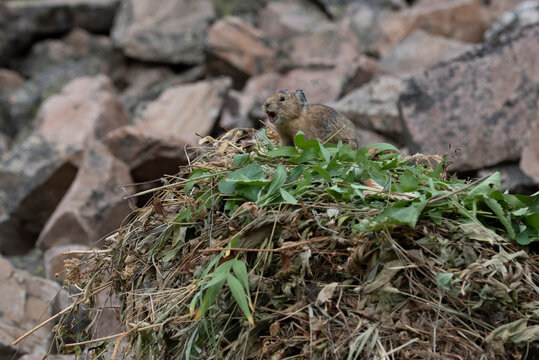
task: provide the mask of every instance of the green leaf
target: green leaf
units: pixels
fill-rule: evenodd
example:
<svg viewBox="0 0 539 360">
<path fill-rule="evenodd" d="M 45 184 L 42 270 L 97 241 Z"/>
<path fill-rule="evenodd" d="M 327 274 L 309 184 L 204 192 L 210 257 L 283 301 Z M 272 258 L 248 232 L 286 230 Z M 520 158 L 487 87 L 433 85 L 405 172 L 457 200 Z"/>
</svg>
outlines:
<svg viewBox="0 0 539 360">
<path fill-rule="evenodd" d="M 399 181 L 403 192 L 408 192 L 416 190 L 418 187 L 418 180 L 415 176 L 411 171 L 406 171 L 406 172 L 400 175 L 399 177 Z"/>
<path fill-rule="evenodd" d="M 393 145 L 388 143 L 374 143 L 362 147 L 357 150 L 366 153 L 367 150 L 371 148 L 375 148 L 376 149 L 375 153 L 377 154 L 381 152 L 388 151 L 388 150 L 398 152 L 396 153 L 400 154 L 400 150 Z"/>
<path fill-rule="evenodd" d="M 494 213 L 507 230 L 508 234 L 511 239 L 516 239 L 516 234 L 511 224 L 511 222 L 508 216 L 506 216 L 502 207 L 497 201 L 483 194 L 483 200 L 487 205 Z"/>
<path fill-rule="evenodd" d="M 299 155 L 299 154 L 298 150 L 294 147 L 290 146 L 284 146 L 267 152 L 266 155 L 272 157 L 294 157 Z"/>
<path fill-rule="evenodd" d="M 452 281 L 454 274 L 452 273 L 438 273 L 436 276 L 436 281 L 438 286 L 446 290 L 452 290 Z"/>
<path fill-rule="evenodd" d="M 244 290 L 239 280 L 230 274 L 227 274 L 226 279 L 228 285 L 230 289 L 233 296 L 241 310 L 244 314 L 251 325 L 255 325 L 254 324 L 253 318 L 248 304 L 247 295 Z"/>
<path fill-rule="evenodd" d="M 488 196 L 492 191 L 497 190 L 500 186 L 500 172 L 496 172 L 482 182 L 474 187 L 470 191 L 468 196 L 471 198 L 478 197 L 476 198 L 481 198 L 482 194 Z"/>
<path fill-rule="evenodd" d="M 242 261 L 235 259 L 230 261 L 234 262 L 232 264 L 232 269 L 236 277 L 242 284 L 247 294 L 249 294 L 249 287 L 248 274 L 245 263 Z"/>
<path fill-rule="evenodd" d="M 285 202 L 295 204 L 297 203 L 297 199 L 291 194 L 283 188 L 279 188 L 281 196 Z"/>
<path fill-rule="evenodd" d="M 332 180 L 331 176 L 328 171 L 323 168 L 319 166 L 313 166 L 313 170 L 317 173 L 322 176 L 322 178 L 328 182 L 332 182 Z"/>
<path fill-rule="evenodd" d="M 235 154 L 233 158 L 232 167 L 235 168 L 242 166 L 249 160 L 249 154 Z"/>
<path fill-rule="evenodd" d="M 172 221 L 175 223 L 179 223 L 183 220 L 187 219 L 191 217 L 191 209 L 188 207 L 187 207 Z"/>
<path fill-rule="evenodd" d="M 375 221 L 389 224 L 402 225 L 407 225 L 414 228 L 421 213 L 425 206 L 427 201 L 423 199 L 419 201 L 404 201 L 398 202 L 391 206 L 384 209 L 375 219 Z"/>
<path fill-rule="evenodd" d="M 287 173 L 286 169 L 283 165 L 279 164 L 276 169 L 273 178 L 270 183 L 267 192 L 266 196 L 270 196 L 276 193 L 282 186 L 285 182 L 286 181 Z"/>
<path fill-rule="evenodd" d="M 305 163 L 318 159 L 319 156 L 316 148 L 311 147 L 305 149 L 300 153 L 299 157 L 291 159 L 291 161 L 303 163 Z"/>
<path fill-rule="evenodd" d="M 446 161 L 447 156 L 445 153 L 444 155 L 441 162 L 439 163 L 430 175 L 431 178 L 438 180 L 441 178 L 442 172 L 444 168 L 444 165 Z"/>
</svg>

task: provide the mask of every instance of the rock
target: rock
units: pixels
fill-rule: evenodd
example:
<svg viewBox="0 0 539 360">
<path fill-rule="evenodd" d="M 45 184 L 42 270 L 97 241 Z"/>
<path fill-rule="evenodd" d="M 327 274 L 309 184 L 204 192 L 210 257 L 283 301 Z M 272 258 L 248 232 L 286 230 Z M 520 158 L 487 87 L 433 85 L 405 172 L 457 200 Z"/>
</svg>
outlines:
<svg viewBox="0 0 539 360">
<path fill-rule="evenodd" d="M 241 0 L 211 0 L 215 7 L 219 18 L 224 17 L 230 15 L 234 15 L 253 23 L 255 18 L 256 13 L 266 5 L 270 0 L 253 0 L 249 1 Z"/>
<path fill-rule="evenodd" d="M 168 88 L 184 84 L 198 81 L 205 77 L 207 72 L 205 66 L 201 65 L 190 68 L 182 73 L 171 73 L 168 69 L 163 72 L 164 78 L 158 81 L 157 78 L 161 76 L 155 74 L 153 78 L 156 82 L 148 79 L 155 68 L 145 68 L 150 71 L 142 70 L 137 75 L 129 76 L 133 73 L 128 70 L 126 74 L 126 81 L 129 85 L 122 94 L 122 99 L 124 103 L 124 107 L 132 118 L 146 106 L 150 102 L 156 99 Z M 147 75 L 147 80 L 140 81 L 136 78 L 141 78 Z M 171 74 L 168 76 L 165 74 Z"/>
<path fill-rule="evenodd" d="M 346 63 L 340 63 L 331 68 L 311 69 L 306 69 L 300 68 L 292 70 L 285 74 L 279 81 L 275 90 L 284 89 L 302 89 L 306 92 L 309 103 L 330 103 L 338 99 L 342 94 L 350 91 L 356 87 L 361 85 L 372 78 L 377 71 L 376 64 L 370 63 L 369 60 L 364 60 L 360 57 L 358 61 Z"/>
<path fill-rule="evenodd" d="M 539 190 L 538 183 L 528 176 L 520 169 L 518 164 L 505 164 L 496 166 L 478 171 L 477 176 L 482 177 L 493 173 L 497 171 L 500 172 L 501 178 L 501 187 L 504 191 L 506 190 L 514 194 L 531 194 Z"/>
<path fill-rule="evenodd" d="M 146 107 L 140 111 L 135 119 L 135 124 L 143 133 L 160 138 L 167 142 L 172 142 L 196 144 L 198 139 L 197 135 L 204 136 L 208 135 L 213 128 L 222 108 L 227 93 L 231 86 L 231 78 L 220 78 L 215 80 L 201 81 L 195 83 L 171 87 L 164 91 L 155 101 L 148 103 Z"/>
<path fill-rule="evenodd" d="M 74 355 L 64 355 L 52 354 L 47 356 L 47 360 L 76 360 L 76 356 Z M 17 360 L 42 360 L 44 356 L 40 355 L 24 355 Z"/>
<path fill-rule="evenodd" d="M 383 72 L 397 76 L 404 77 L 417 74 L 430 67 L 440 62 L 447 61 L 461 55 L 474 47 L 470 44 L 440 36 L 432 35 L 422 30 L 417 29 L 400 43 L 386 53 L 380 60 L 380 67 Z"/>
<path fill-rule="evenodd" d="M 39 111 L 37 116 L 35 133 L 47 141 L 73 149 L 82 150 L 87 141 L 93 138 L 100 139 L 110 131 L 129 122 L 123 110 L 119 97 L 110 80 L 105 76 L 101 75 L 94 77 L 83 77 L 75 79 L 65 86 L 60 94 L 51 97 L 45 101 Z"/>
<path fill-rule="evenodd" d="M 527 143 L 524 147 L 521 158 L 520 163 L 520 168 L 523 172 L 534 180 L 536 184 L 539 184 L 539 120 L 531 123 L 531 128 L 529 132 L 530 135 Z M 539 109 L 539 102 L 537 106 Z"/>
<path fill-rule="evenodd" d="M 242 100 L 242 93 L 238 91 L 234 90 L 230 90 L 224 103 L 222 112 L 221 117 L 219 121 L 219 127 L 224 130 L 229 130 L 235 128 L 251 128 L 255 127 L 255 125 L 244 111 L 242 114 L 240 111 L 240 104 Z"/>
<path fill-rule="evenodd" d="M 278 83 L 282 76 L 277 73 L 267 73 L 254 76 L 249 79 L 241 93 L 230 91 L 219 124 L 221 128 L 228 130 L 238 127 L 259 127 L 259 120 L 264 120 L 266 116 L 261 107 L 266 98 L 278 90 Z"/>
<path fill-rule="evenodd" d="M 489 0 L 485 9 L 486 10 L 486 14 L 491 24 L 498 20 L 505 12 L 512 11 L 520 4 L 527 0 Z"/>
<path fill-rule="evenodd" d="M 107 36 L 93 35 L 82 29 L 77 28 L 72 31 L 61 39 L 48 39 L 38 42 L 32 46 L 29 54 L 25 56 L 21 62 L 14 62 L 13 67 L 18 69 L 21 73 L 28 77 L 34 77 L 45 71 L 50 67 L 61 66 L 67 62 L 74 62 L 92 58 L 99 63 L 102 72 L 108 74 L 114 78 L 118 78 L 117 74 L 123 65 L 123 60 L 120 53 L 115 50 L 111 40 Z"/>
<path fill-rule="evenodd" d="M 14 91 L 23 85 L 25 80 L 21 75 L 14 71 L 6 69 L 0 69 L 0 95 Z"/>
<path fill-rule="evenodd" d="M 260 10 L 258 20 L 259 27 L 268 38 L 280 41 L 287 39 L 295 35 L 307 33 L 314 30 L 319 31 L 335 27 L 324 14 L 316 6 L 309 2 L 304 2 L 297 0 L 282 2 L 269 2 L 264 8 Z"/>
<path fill-rule="evenodd" d="M 161 0 L 159 6 L 155 6 L 155 2 L 151 0 L 127 0 L 122 2 L 119 12 L 116 18 L 112 32 L 112 38 L 116 45 L 121 48 L 126 55 L 140 60 L 174 64 L 194 64 L 201 63 L 204 58 L 203 50 L 206 33 L 210 23 L 215 17 L 215 11 L 213 5 L 207 0 L 192 1 L 188 0 Z"/>
<path fill-rule="evenodd" d="M 408 10 L 393 12 L 372 3 L 362 2 L 356 2 L 348 6 L 346 12 L 345 17 L 350 23 L 350 28 L 357 38 L 358 42 L 359 52 L 376 57 L 382 56 L 389 50 L 412 32 L 417 27 L 416 22 L 416 16 Z"/>
<path fill-rule="evenodd" d="M 119 227 L 131 210 L 124 197 L 132 192 L 131 188 L 123 186 L 133 183 L 127 165 L 112 156 L 103 144 L 95 140 L 85 151 L 79 171 L 68 191 L 45 225 L 38 239 L 36 245 L 45 250 L 55 246 L 75 244 L 80 244 L 93 247 L 98 245 L 102 237 Z"/>
<path fill-rule="evenodd" d="M 421 3 L 417 6 L 409 10 L 416 20 L 416 26 L 432 34 L 444 36 L 465 42 L 478 43 L 483 40 L 483 33 L 487 27 L 487 23 L 481 5 L 481 0 L 448 0 L 444 1 L 436 1 L 422 5 Z"/>
<path fill-rule="evenodd" d="M 343 87 L 342 95 L 346 95 L 355 89 L 367 83 L 380 73 L 379 63 L 371 57 L 359 55 L 354 61 L 340 65 L 345 69 L 346 77 Z"/>
<path fill-rule="evenodd" d="M 237 88 L 241 88 L 245 82 L 246 78 L 261 73 L 271 71 L 277 68 L 276 55 L 275 51 L 269 44 L 269 42 L 261 31 L 237 17 L 229 16 L 218 21 L 209 29 L 206 41 L 207 50 L 211 55 L 208 60 L 208 66 L 211 72 L 220 75 L 228 75 L 233 77 Z"/>
<path fill-rule="evenodd" d="M 33 36 L 46 36 L 55 35 L 67 32 L 76 27 L 80 27 L 93 32 L 100 33 L 107 33 L 110 31 L 117 8 L 120 0 L 33 0 L 31 1 L 7 1 L 8 7 L 14 12 L 20 16 L 20 20 L 25 26 L 27 31 Z"/>
<path fill-rule="evenodd" d="M 491 26 L 484 34 L 485 41 L 492 41 L 500 36 L 504 32 L 510 31 L 512 29 L 539 22 L 539 1 L 525 1 L 517 6 L 513 11 L 506 12 L 494 23 Z"/>
<path fill-rule="evenodd" d="M 32 37 L 32 33 L 25 30 L 27 26 L 19 19 L 19 15 L 10 9 L 5 2 L 0 2 L 0 66 L 4 65 L 12 57 L 26 48 L 30 42 Z"/>
<path fill-rule="evenodd" d="M 0 160 L 4 154 L 5 154 L 10 150 L 11 146 L 11 139 L 6 135 L 2 133 L 0 133 Z"/>
<path fill-rule="evenodd" d="M 32 125 L 37 110 L 42 101 L 61 90 L 65 84 L 77 77 L 97 75 L 106 72 L 107 68 L 103 68 L 103 62 L 94 57 L 82 59 L 78 61 L 68 61 L 55 66 L 51 66 L 24 83 L 25 84 L 16 90 L 5 95 L 0 95 L 0 108 L 5 112 L 0 112 L 0 132 L 3 132 L 12 138 L 19 136 L 23 133 L 27 133 Z"/>
<path fill-rule="evenodd" d="M 334 107 L 346 116 L 361 128 L 378 132 L 390 137 L 400 143 L 402 142 L 402 126 L 400 121 L 397 103 L 401 92 L 405 90 L 406 84 L 403 80 L 390 76 L 382 76 L 377 78 L 360 88 L 355 90 L 337 102 Z"/>
<path fill-rule="evenodd" d="M 152 133 L 149 133 L 136 126 L 128 125 L 117 129 L 111 132 L 104 138 L 104 142 L 112 154 L 126 164 L 132 169 L 140 168 L 147 164 L 148 174 L 145 176 L 146 180 L 152 180 L 160 177 L 169 171 L 162 171 L 164 168 L 168 170 L 172 168 L 163 164 L 168 161 L 174 164 L 173 168 L 176 173 L 178 166 L 187 162 L 184 146 L 187 144 L 176 141 L 168 141 Z M 140 182 L 141 178 L 135 178 L 135 181 Z"/>
<path fill-rule="evenodd" d="M 438 66 L 411 80 L 407 92 L 400 97 L 399 107 L 405 129 L 406 141 L 412 153 L 441 154 L 447 151 L 449 144 L 455 149 L 461 149 L 460 157 L 453 159 L 453 168 L 460 170 L 471 170 L 504 162 L 518 160 L 523 149 L 531 124 L 538 121 L 537 89 L 539 85 L 539 64 L 536 60 L 539 55 L 539 24 L 517 29 L 505 35 L 496 44 L 486 44 L 448 63 Z"/>
<path fill-rule="evenodd" d="M 64 252 L 75 251 L 79 250 L 86 251 L 91 249 L 87 246 L 83 245 L 72 244 L 68 245 L 53 246 L 45 251 L 43 255 L 43 258 L 45 270 L 45 277 L 50 280 L 57 282 L 62 285 L 65 279 L 65 274 L 64 261 L 68 259 L 74 258 L 78 258 L 80 256 L 77 254 L 73 254 L 63 255 Z"/>
<path fill-rule="evenodd" d="M 25 332 L 31 329 L 37 324 L 49 318 L 52 314 L 50 305 L 55 299 L 61 287 L 54 282 L 33 276 L 23 271 L 14 269 L 6 259 L 0 257 L 0 355 L 18 353 L 20 355 L 28 354 L 43 355 L 48 352 L 51 340 L 50 335 L 53 323 L 46 325 L 35 332 L 15 347 L 10 344 Z"/>
<path fill-rule="evenodd" d="M 73 152 L 61 149 L 37 136 L 31 136 L 8 153 L 0 160 L 0 252 L 7 255 L 24 253 L 32 247 L 43 227 L 69 187 L 77 172 L 76 163 Z"/>
</svg>

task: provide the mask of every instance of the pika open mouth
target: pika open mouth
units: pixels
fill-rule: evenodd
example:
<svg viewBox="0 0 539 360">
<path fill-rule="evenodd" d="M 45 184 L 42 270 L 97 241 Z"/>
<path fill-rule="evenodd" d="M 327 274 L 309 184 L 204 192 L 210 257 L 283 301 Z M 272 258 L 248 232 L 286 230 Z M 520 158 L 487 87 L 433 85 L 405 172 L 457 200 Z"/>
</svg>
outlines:
<svg viewBox="0 0 539 360">
<path fill-rule="evenodd" d="M 276 121 L 277 119 L 277 114 L 275 112 L 271 111 L 267 111 L 266 113 L 268 117 L 268 118 L 272 123 Z"/>
</svg>

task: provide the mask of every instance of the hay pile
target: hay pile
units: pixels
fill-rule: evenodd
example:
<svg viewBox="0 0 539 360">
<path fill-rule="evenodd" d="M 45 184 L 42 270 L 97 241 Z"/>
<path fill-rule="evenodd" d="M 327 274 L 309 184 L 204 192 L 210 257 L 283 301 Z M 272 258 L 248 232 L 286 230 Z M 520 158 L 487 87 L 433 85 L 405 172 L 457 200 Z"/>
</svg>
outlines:
<svg viewBox="0 0 539 360">
<path fill-rule="evenodd" d="M 404 158 L 390 145 L 382 144 L 353 151 L 346 147 L 305 140 L 300 133 L 296 138 L 296 147 L 275 148 L 272 134 L 261 133 L 256 140 L 252 131 L 235 130 L 218 139 L 204 138 L 211 146 L 155 192 L 155 198 L 88 259 L 67 261 L 67 283 L 77 288 L 73 310 L 87 308 L 95 317 L 98 294 L 109 292 L 119 300 L 118 316 L 125 329 L 116 336 L 96 340 L 90 327 L 72 336 L 65 330 L 71 326 L 66 315 L 56 327 L 59 351 L 87 351 L 98 355 L 106 351 L 113 359 L 128 355 L 146 359 L 520 359 L 538 355 L 539 317 L 538 258 L 517 246 L 538 240 L 538 196 L 511 196 L 498 191 L 499 173 L 471 184 L 455 178 L 445 179 L 444 158 L 433 170 L 427 157 Z"/>
</svg>

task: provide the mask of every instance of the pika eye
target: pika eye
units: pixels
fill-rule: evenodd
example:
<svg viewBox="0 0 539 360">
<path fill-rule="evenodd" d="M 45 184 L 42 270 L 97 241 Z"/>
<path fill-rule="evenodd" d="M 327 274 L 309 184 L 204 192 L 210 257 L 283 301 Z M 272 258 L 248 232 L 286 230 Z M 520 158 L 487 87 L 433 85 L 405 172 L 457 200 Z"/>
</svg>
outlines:
<svg viewBox="0 0 539 360">
<path fill-rule="evenodd" d="M 282 101 L 286 100 L 285 99 L 284 95 L 283 97 L 282 95 L 279 100 Z"/>
</svg>

